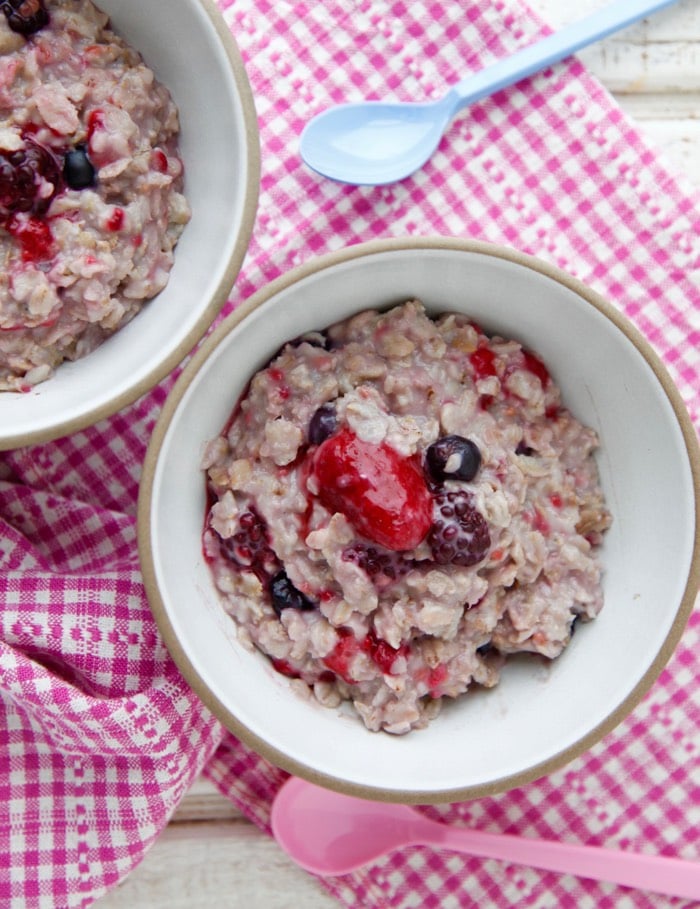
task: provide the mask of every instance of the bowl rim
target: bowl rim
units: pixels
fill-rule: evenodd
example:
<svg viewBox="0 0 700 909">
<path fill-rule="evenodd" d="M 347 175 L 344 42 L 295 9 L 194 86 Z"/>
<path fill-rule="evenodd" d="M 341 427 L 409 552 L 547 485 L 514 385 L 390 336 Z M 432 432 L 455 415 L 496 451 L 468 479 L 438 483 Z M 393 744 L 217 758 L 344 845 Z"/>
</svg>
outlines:
<svg viewBox="0 0 700 909">
<path fill-rule="evenodd" d="M 279 768 L 315 783 L 347 794 L 376 800 L 420 804 L 460 801 L 497 794 L 525 784 L 556 771 L 591 748 L 618 725 L 636 707 L 655 682 L 675 650 L 691 614 L 700 584 L 700 444 L 680 393 L 656 352 L 638 329 L 609 302 L 578 279 L 540 259 L 505 246 L 476 240 L 438 236 L 379 239 L 356 244 L 311 259 L 276 278 L 251 296 L 218 325 L 191 358 L 169 394 L 153 432 L 144 461 L 137 510 L 137 541 L 143 581 L 156 624 L 170 653 L 191 689 L 223 725 L 254 751 Z M 441 790 L 385 790 L 342 780 L 290 758 L 249 729 L 211 693 L 176 636 L 157 582 L 151 542 L 151 507 L 156 470 L 165 437 L 181 401 L 208 357 L 249 314 L 281 291 L 310 276 L 343 263 L 381 253 L 410 250 L 448 250 L 492 256 L 531 269 L 575 292 L 616 325 L 640 352 L 655 375 L 671 405 L 683 437 L 694 489 L 694 543 L 684 591 L 667 635 L 650 666 L 630 693 L 604 720 L 571 745 L 539 763 L 487 783 Z"/>
<path fill-rule="evenodd" d="M 225 54 L 241 105 L 245 142 L 249 171 L 241 208 L 242 214 L 239 233 L 219 282 L 208 304 L 189 332 L 174 349 L 137 382 L 120 394 L 102 404 L 89 407 L 76 416 L 41 428 L 0 436 L 0 451 L 51 441 L 84 429 L 118 412 L 151 390 L 177 367 L 206 333 L 226 303 L 238 276 L 251 239 L 256 217 L 260 188 L 261 155 L 257 114 L 252 90 L 238 45 L 221 12 L 214 0 L 195 0 L 205 13 L 216 33 Z"/>
</svg>

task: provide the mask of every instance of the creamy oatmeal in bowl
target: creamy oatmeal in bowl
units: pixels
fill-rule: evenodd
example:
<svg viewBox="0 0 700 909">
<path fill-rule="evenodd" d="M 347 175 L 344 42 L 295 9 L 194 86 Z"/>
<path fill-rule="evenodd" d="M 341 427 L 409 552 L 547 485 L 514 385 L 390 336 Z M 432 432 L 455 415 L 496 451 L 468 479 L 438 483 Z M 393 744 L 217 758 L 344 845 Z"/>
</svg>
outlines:
<svg viewBox="0 0 700 909">
<path fill-rule="evenodd" d="M 495 686 L 507 655 L 530 652 L 555 659 L 568 644 L 578 620 L 589 621 L 601 610 L 603 598 L 598 547 L 610 523 L 593 458 L 598 438 L 568 411 L 543 361 L 516 341 L 488 335 L 465 314 L 443 314 L 431 319 L 417 300 L 383 311 L 370 310 L 288 344 L 253 380 L 226 430 L 208 444 L 204 457 L 211 500 L 202 541 L 226 609 L 239 626 L 239 639 L 253 643 L 269 656 L 275 669 L 309 689 L 321 703 L 334 708 L 349 699 L 368 728 L 400 734 L 425 725 L 436 715 L 444 698 L 456 698 L 474 685 Z"/>
<path fill-rule="evenodd" d="M 0 280 L 0 391 L 23 391 L 47 379 L 61 362 L 83 357 L 132 318 L 144 304 L 165 287 L 173 262 L 173 249 L 191 215 L 183 191 L 183 166 L 178 147 L 179 119 L 173 99 L 138 53 L 110 28 L 109 17 L 87 0 L 27 0 L 5 5 L 0 21 L 0 256 L 4 264 Z"/>
<path fill-rule="evenodd" d="M 42 442 L 85 427 L 133 402 L 174 369 L 204 334 L 228 298 L 252 233 L 259 186 L 259 142 L 252 94 L 233 34 L 213 0 L 169 0 L 166 16 L 141 0 L 6 0 L 0 14 L 0 246 L 4 265 L 0 282 L 0 449 Z M 182 48 L 186 43 L 189 65 L 182 66 Z"/>
<path fill-rule="evenodd" d="M 309 262 L 262 289 L 222 323 L 193 355 L 165 404 L 144 463 L 137 524 L 144 583 L 160 632 L 187 681 L 225 726 L 279 767 L 343 792 L 401 802 L 438 802 L 492 794 L 555 770 L 596 742 L 636 705 L 664 666 L 691 612 L 700 575 L 700 536 L 696 522 L 700 461 L 695 433 L 672 381 L 649 346 L 611 304 L 555 268 L 509 249 L 451 238 L 417 238 L 360 244 Z"/>
</svg>

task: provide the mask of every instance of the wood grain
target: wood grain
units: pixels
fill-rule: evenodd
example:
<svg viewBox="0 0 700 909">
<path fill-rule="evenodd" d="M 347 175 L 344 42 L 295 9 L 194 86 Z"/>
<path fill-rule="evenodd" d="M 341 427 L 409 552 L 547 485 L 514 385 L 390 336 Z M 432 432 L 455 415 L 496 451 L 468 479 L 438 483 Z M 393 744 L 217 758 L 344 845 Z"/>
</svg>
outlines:
<svg viewBox="0 0 700 909">
<path fill-rule="evenodd" d="M 244 820 L 240 813 L 207 782 L 199 779 L 182 802 L 170 824 L 139 867 L 121 886 L 97 902 L 99 909 L 244 909 L 330 909 L 338 905 L 311 876 L 300 871 L 286 858 L 271 839 Z M 700 5 L 694 0 L 681 0 L 678 4 L 580 54 L 580 58 L 670 161 L 671 165 L 700 187 Z M 599 0 L 530 0 L 540 17 L 556 28 L 605 4 Z"/>
</svg>

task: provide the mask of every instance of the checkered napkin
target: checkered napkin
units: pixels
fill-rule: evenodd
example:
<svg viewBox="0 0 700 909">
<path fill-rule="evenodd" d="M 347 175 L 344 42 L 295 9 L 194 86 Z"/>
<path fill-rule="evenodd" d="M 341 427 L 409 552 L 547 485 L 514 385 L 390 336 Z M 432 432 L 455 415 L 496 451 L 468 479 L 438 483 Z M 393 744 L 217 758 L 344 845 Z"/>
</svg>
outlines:
<svg viewBox="0 0 700 909">
<path fill-rule="evenodd" d="M 469 237 L 510 245 L 554 263 L 601 292 L 633 320 L 663 357 L 697 425 L 700 400 L 700 194 L 673 173 L 578 62 L 570 60 L 474 106 L 453 123 L 431 162 L 411 179 L 383 188 L 346 188 L 309 173 L 297 156 L 297 137 L 308 118 L 334 102 L 365 97 L 425 98 L 439 95 L 448 84 L 534 40 L 545 28 L 518 0 L 219 0 L 245 59 L 259 114 L 262 148 L 262 186 L 256 231 L 231 306 L 282 272 L 316 254 L 373 237 L 439 234 Z M 188 689 L 164 649 L 145 601 L 135 546 L 135 509 L 140 468 L 151 431 L 174 377 L 120 414 L 72 437 L 0 455 L 0 907 L 85 907 L 137 865 L 201 769 L 262 828 L 268 825 L 270 800 L 284 776 L 225 732 Z M 697 609 L 673 658 L 645 700 L 621 726 L 586 754 L 551 776 L 499 796 L 426 810 L 434 817 L 491 830 L 698 859 L 700 711 L 700 613 Z M 416 847 L 383 860 L 370 869 L 324 884 L 347 907 L 645 907 L 688 906 L 688 902 Z"/>
</svg>

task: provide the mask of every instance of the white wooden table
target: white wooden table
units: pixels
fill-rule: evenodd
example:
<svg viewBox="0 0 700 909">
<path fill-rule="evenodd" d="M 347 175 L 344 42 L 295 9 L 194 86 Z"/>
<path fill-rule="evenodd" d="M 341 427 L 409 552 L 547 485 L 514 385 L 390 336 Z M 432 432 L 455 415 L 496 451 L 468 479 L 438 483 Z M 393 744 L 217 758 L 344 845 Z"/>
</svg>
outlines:
<svg viewBox="0 0 700 909">
<path fill-rule="evenodd" d="M 169 825 L 141 865 L 121 886 L 97 902 L 99 909 L 256 909 L 334 909 L 338 905 L 311 877 L 295 867 L 266 835 L 242 818 L 239 812 L 206 781 L 198 780 L 187 795 Z M 578 55 L 671 161 L 680 164 L 686 174 L 700 187 L 700 0 L 679 0 L 677 5 Z M 609 2 L 607 0 L 530 0 L 532 6 L 555 28 Z"/>
</svg>

